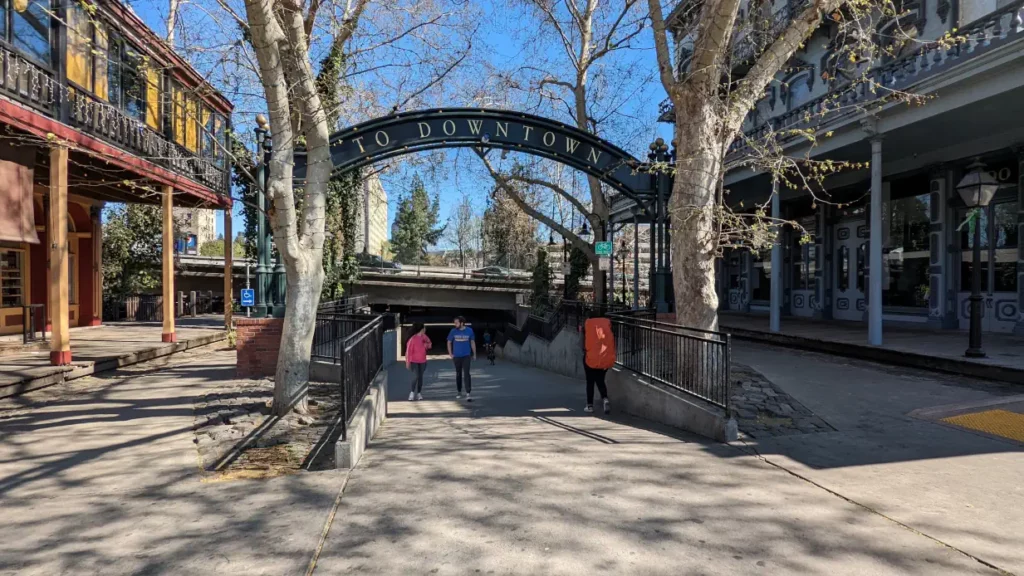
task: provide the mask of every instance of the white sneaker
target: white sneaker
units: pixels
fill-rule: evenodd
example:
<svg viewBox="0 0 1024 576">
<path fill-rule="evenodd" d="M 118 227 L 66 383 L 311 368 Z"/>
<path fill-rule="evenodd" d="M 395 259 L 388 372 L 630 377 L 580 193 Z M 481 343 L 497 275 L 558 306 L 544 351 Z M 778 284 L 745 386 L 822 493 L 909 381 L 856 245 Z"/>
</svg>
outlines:
<svg viewBox="0 0 1024 576">
<path fill-rule="evenodd" d="M 415 398 L 415 394 L 414 392 L 410 392 L 408 399 L 409 401 L 413 401 L 417 398 Z"/>
<path fill-rule="evenodd" d="M 416 400 L 423 400 L 423 396 L 421 393 L 417 393 L 416 396 Z"/>
<path fill-rule="evenodd" d="M 610 402 L 608 398 L 604 398 L 603 401 L 603 409 L 605 414 L 610 414 Z"/>
<path fill-rule="evenodd" d="M 456 398 L 457 400 L 462 398 L 462 394 L 461 393 L 457 393 Z"/>
<path fill-rule="evenodd" d="M 466 401 L 468 402 L 472 402 L 473 400 L 470 393 L 467 393 L 466 396 Z"/>
<path fill-rule="evenodd" d="M 584 411 L 586 413 L 592 413 L 595 411 L 594 410 L 593 406 L 588 404 L 588 405 L 585 406 Z"/>
</svg>

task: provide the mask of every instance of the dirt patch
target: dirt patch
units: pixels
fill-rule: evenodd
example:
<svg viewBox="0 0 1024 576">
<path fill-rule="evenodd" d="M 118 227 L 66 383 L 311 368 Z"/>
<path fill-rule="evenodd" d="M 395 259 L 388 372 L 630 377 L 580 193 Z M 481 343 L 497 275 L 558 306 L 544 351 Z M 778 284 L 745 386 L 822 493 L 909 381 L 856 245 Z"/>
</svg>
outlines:
<svg viewBox="0 0 1024 576">
<path fill-rule="evenodd" d="M 199 398 L 194 407 L 194 441 L 198 450 L 200 467 L 206 472 L 205 481 L 219 481 L 266 478 L 297 473 L 307 470 L 333 468 L 333 445 L 322 450 L 322 457 L 310 466 L 310 454 L 321 445 L 331 429 L 340 407 L 340 397 L 337 383 L 310 383 L 307 414 L 290 413 L 283 417 L 272 416 L 273 381 L 269 379 L 225 381 L 220 388 Z"/>
</svg>

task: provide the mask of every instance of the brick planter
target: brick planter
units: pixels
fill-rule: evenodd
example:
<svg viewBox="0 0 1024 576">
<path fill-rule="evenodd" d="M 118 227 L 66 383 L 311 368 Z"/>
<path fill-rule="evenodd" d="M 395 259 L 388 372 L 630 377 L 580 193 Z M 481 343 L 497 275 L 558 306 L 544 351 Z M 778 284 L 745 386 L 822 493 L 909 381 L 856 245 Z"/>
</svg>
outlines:
<svg viewBox="0 0 1024 576">
<path fill-rule="evenodd" d="M 275 372 L 278 356 L 283 325 L 283 319 L 277 318 L 235 318 L 236 333 L 236 356 L 237 360 L 236 375 L 240 378 L 261 378 L 273 376 Z"/>
</svg>

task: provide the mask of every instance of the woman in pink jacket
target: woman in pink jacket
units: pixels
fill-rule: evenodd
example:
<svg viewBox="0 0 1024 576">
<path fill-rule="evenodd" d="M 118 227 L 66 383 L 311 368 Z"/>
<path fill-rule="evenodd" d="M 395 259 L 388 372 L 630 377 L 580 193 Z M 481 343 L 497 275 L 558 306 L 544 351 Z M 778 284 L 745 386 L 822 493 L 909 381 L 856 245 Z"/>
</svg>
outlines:
<svg viewBox="0 0 1024 576">
<path fill-rule="evenodd" d="M 409 396 L 409 401 L 422 400 L 423 377 L 427 364 L 427 351 L 433 346 L 430 340 L 426 335 L 426 330 L 424 325 L 420 323 L 415 323 L 412 328 L 413 336 L 409 339 L 406 349 L 406 368 L 414 373 Z"/>
</svg>

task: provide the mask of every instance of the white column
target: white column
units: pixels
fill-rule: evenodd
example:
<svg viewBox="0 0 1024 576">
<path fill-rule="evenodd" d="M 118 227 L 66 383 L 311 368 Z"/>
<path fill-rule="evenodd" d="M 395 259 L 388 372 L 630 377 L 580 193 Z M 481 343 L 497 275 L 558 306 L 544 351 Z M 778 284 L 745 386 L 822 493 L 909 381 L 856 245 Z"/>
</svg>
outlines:
<svg viewBox="0 0 1024 576">
<path fill-rule="evenodd" d="M 770 303 L 770 331 L 777 333 L 781 331 L 781 311 L 783 284 L 782 245 L 782 230 L 778 223 L 780 219 L 780 201 L 777 180 L 773 177 L 772 184 L 771 217 L 775 223 L 774 228 L 776 235 L 771 254 Z"/>
<path fill-rule="evenodd" d="M 869 344 L 876 346 L 881 346 L 883 341 L 882 320 L 882 208 L 883 201 L 882 194 L 882 136 L 875 134 L 871 140 L 871 166 L 870 217 L 869 265 L 869 289 L 868 302 Z"/>
</svg>

